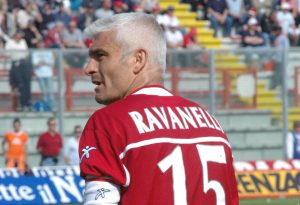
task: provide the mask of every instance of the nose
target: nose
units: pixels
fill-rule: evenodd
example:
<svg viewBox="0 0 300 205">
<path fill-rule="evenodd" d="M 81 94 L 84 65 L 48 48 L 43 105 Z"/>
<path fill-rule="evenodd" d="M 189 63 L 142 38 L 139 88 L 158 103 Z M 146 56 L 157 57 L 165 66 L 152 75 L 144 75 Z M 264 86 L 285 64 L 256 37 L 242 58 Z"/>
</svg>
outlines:
<svg viewBox="0 0 300 205">
<path fill-rule="evenodd" d="M 90 75 L 91 75 L 96 72 L 97 72 L 97 63 L 91 58 L 90 58 L 87 65 L 84 70 L 85 74 L 89 76 Z"/>
</svg>

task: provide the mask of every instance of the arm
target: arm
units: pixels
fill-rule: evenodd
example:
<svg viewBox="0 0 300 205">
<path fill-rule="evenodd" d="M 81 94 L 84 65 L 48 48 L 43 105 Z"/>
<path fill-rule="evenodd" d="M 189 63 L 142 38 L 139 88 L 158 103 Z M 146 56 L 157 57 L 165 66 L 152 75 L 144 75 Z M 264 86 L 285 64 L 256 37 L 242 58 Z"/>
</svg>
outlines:
<svg viewBox="0 0 300 205">
<path fill-rule="evenodd" d="M 103 181 L 90 181 L 86 180 L 85 184 L 85 188 L 84 197 L 85 200 L 83 205 L 118 205 L 120 200 L 121 195 L 120 192 L 120 188 L 116 185 L 112 183 Z"/>
<path fill-rule="evenodd" d="M 4 155 L 6 153 L 5 144 L 6 144 L 6 140 L 4 139 L 3 138 L 2 142 L 1 146 L 2 144 L 2 150 Z"/>
</svg>

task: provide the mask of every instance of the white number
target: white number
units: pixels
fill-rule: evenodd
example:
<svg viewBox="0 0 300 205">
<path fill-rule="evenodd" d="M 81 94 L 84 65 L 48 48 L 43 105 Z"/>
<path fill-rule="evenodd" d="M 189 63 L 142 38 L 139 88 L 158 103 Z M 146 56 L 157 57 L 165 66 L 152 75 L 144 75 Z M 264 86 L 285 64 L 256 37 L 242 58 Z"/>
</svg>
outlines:
<svg viewBox="0 0 300 205">
<path fill-rule="evenodd" d="M 174 200 L 175 204 L 173 205 L 187 205 L 187 201 L 186 184 L 186 180 L 184 167 L 182 153 L 181 149 L 178 145 L 172 152 L 172 153 L 158 163 L 158 165 L 162 172 L 165 173 L 171 166 L 172 168 L 173 189 L 174 195 Z"/>
<path fill-rule="evenodd" d="M 170 154 L 159 162 L 158 165 L 162 172 L 165 173 L 171 166 L 172 168 L 173 189 L 174 201 L 174 205 L 187 205 L 186 177 L 185 172 L 182 153 L 180 146 L 177 146 Z M 201 145 L 196 145 L 201 162 L 203 170 L 203 187 L 205 194 L 211 189 L 215 190 L 216 196 L 217 205 L 225 205 L 225 194 L 224 190 L 222 186 L 219 181 L 213 180 L 208 180 L 208 162 L 212 162 L 226 164 L 226 160 L 224 148 L 223 146 Z"/>
<path fill-rule="evenodd" d="M 219 146 L 201 145 L 198 144 L 197 147 L 200 158 L 202 164 L 203 172 L 203 184 L 204 192 L 206 193 L 211 189 L 215 190 L 216 196 L 217 205 L 225 205 L 225 195 L 224 190 L 222 186 L 219 181 L 213 180 L 209 181 L 208 176 L 208 162 L 210 162 L 221 163 L 226 164 L 225 152 L 223 146 Z"/>
</svg>

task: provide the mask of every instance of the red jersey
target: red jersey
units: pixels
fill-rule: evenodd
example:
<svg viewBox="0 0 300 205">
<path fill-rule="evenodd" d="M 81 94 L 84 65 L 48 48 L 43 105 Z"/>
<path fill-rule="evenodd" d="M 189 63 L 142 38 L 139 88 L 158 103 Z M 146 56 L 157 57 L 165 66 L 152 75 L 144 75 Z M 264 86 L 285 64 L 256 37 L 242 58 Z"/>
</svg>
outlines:
<svg viewBox="0 0 300 205">
<path fill-rule="evenodd" d="M 233 166 L 232 152 L 227 137 L 217 120 L 204 109 L 198 105 L 181 97 L 172 95 L 169 91 L 159 86 L 147 86 L 135 91 L 127 97 L 97 111 L 91 116 L 86 125 L 81 138 L 79 147 L 81 160 L 80 167 L 82 177 L 95 176 L 121 186 L 121 199 L 120 204 L 125 205 L 197 205 L 201 204 L 214 205 L 238 205 L 238 191 Z"/>
<path fill-rule="evenodd" d="M 40 153 L 45 156 L 54 157 L 58 156 L 63 145 L 62 143 L 62 139 L 59 133 L 55 133 L 55 135 L 52 135 L 48 132 L 44 132 L 46 133 L 42 133 L 39 138 L 36 147 L 38 148 L 36 149 L 41 148 L 42 152 Z"/>
</svg>

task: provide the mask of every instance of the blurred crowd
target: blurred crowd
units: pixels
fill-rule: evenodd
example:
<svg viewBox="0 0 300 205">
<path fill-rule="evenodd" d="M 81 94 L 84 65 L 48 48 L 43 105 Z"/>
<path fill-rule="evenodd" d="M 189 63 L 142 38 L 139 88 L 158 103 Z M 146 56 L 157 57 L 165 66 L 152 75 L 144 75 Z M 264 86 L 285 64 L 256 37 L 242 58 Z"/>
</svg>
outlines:
<svg viewBox="0 0 300 205">
<path fill-rule="evenodd" d="M 88 47 L 93 41 L 84 34 L 84 28 L 97 19 L 105 18 L 118 13 L 127 12 L 144 12 L 154 15 L 158 22 L 164 30 L 168 49 L 199 48 L 203 47 L 198 39 L 205 38 L 199 31 L 199 27 L 182 28 L 180 22 L 187 19 L 178 19 L 176 7 L 171 5 L 163 10 L 159 6 L 159 0 L 0 0 L 0 48 L 13 51 L 13 55 L 10 55 L 11 64 L 9 78 L 13 94 L 18 92 L 19 100 L 17 110 L 27 111 L 32 109 L 31 90 L 30 85 L 33 72 L 38 81 L 45 105 L 36 104 L 37 109 L 56 111 L 56 106 L 54 98 L 53 71 L 56 62 L 53 52 L 42 48 L 80 49 L 84 52 L 66 53 L 64 57 L 65 63 L 71 68 L 82 68 L 86 62 L 86 53 L 83 49 Z M 198 20 L 209 20 L 214 36 L 239 42 L 242 47 L 271 47 L 286 48 L 300 45 L 300 0 L 177 0 L 181 2 L 190 4 L 190 10 L 196 12 Z M 31 52 L 27 53 L 28 48 L 41 48 L 44 52 L 31 50 Z"/>
<path fill-rule="evenodd" d="M 197 18 L 209 20 L 214 31 L 214 36 L 236 39 L 237 38 L 241 40 L 241 46 L 246 47 L 269 46 L 281 47 L 298 46 L 300 45 L 299 37 L 300 37 L 300 0 L 180 0 L 183 2 L 191 4 L 191 10 L 197 12 Z"/>
<path fill-rule="evenodd" d="M 0 0 L 0 10 L 1 46 L 11 49 L 11 47 L 20 47 L 37 48 L 41 40 L 46 48 L 86 48 L 91 44 L 91 40 L 85 36 L 83 31 L 86 26 L 95 20 L 113 15 L 117 13 L 128 12 L 145 12 L 153 14 L 164 29 L 169 48 L 182 48 L 199 47 L 197 40 L 197 30 L 195 26 L 188 30 L 181 28 L 179 20 L 176 16 L 176 7 L 170 6 L 165 10 L 159 8 L 159 0 L 8 0 Z M 214 30 L 214 36 L 223 37 L 241 37 L 241 46 L 250 46 L 273 45 L 276 34 L 272 33 L 279 27 L 287 38 L 292 46 L 298 46 L 300 37 L 300 17 L 299 12 L 300 4 L 300 0 L 178 0 L 183 3 L 191 3 L 190 10 L 197 13 L 197 20 L 209 20 L 211 28 Z M 259 39 L 249 41 L 245 36 L 249 36 L 249 32 L 253 36 L 258 36 Z M 15 40 L 22 41 L 22 45 L 16 45 L 16 43 L 8 43 Z"/>
</svg>

